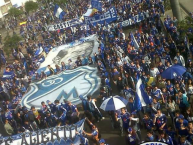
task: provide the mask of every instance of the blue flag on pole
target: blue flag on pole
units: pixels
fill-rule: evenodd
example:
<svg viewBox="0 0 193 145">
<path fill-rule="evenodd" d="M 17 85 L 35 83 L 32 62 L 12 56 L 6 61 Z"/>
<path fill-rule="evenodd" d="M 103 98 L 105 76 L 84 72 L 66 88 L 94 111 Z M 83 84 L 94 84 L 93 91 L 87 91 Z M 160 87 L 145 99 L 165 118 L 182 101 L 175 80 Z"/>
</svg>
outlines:
<svg viewBox="0 0 193 145">
<path fill-rule="evenodd" d="M 134 106 L 135 110 L 139 111 L 140 109 L 141 111 L 142 105 L 140 99 L 137 93 L 135 93 Z"/>
<path fill-rule="evenodd" d="M 148 94 L 145 92 L 144 87 L 142 83 L 142 81 L 143 80 L 139 79 L 136 85 L 136 92 L 134 106 L 136 110 L 141 110 L 141 107 L 146 106 L 148 104 L 150 104 L 150 102 Z"/>
<path fill-rule="evenodd" d="M 54 15 L 61 20 L 62 20 L 66 13 L 56 4 L 54 8 Z"/>
</svg>

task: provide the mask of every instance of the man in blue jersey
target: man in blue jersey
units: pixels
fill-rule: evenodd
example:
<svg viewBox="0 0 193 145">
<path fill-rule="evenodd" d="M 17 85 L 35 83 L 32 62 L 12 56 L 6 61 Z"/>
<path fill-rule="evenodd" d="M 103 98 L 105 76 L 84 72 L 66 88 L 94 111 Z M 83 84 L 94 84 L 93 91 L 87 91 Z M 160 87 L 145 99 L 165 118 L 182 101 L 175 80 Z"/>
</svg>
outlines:
<svg viewBox="0 0 193 145">
<path fill-rule="evenodd" d="M 187 136 L 188 134 L 188 128 L 187 130 L 188 125 L 188 121 L 186 119 L 185 120 L 183 115 L 179 115 L 178 120 L 176 123 L 176 127 L 178 135 L 183 136 Z"/>
<path fill-rule="evenodd" d="M 148 113 L 145 113 L 144 116 L 143 120 L 144 126 L 147 130 L 151 130 L 153 126 L 153 120 L 150 118 Z"/>
<path fill-rule="evenodd" d="M 163 130 L 167 128 L 167 119 L 166 115 L 161 112 L 161 110 L 157 110 L 157 115 L 156 113 L 153 121 L 153 123 L 156 125 L 157 129 L 158 130 Z"/>
<path fill-rule="evenodd" d="M 54 127 L 58 124 L 57 123 L 58 118 L 54 115 L 49 112 L 46 112 L 45 122 L 47 127 Z"/>
<path fill-rule="evenodd" d="M 122 107 L 120 116 L 117 117 L 120 117 L 122 119 L 123 125 L 124 130 L 127 130 L 129 126 L 130 118 L 129 119 L 130 116 L 129 111 L 128 113 L 124 107 L 123 109 Z"/>
</svg>

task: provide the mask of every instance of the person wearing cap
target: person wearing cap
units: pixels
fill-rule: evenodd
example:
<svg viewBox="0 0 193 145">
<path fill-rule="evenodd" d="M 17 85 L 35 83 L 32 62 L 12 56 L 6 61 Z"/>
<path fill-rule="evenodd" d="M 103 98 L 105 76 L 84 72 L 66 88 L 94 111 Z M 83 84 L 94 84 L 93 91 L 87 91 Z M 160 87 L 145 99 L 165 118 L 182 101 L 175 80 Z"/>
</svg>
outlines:
<svg viewBox="0 0 193 145">
<path fill-rule="evenodd" d="M 132 130 L 134 129 L 130 127 L 127 129 L 128 134 L 126 139 L 127 143 L 127 144 L 131 145 L 135 145 L 139 144 L 140 140 L 139 142 L 139 138 L 135 131 L 136 130 Z"/>
<path fill-rule="evenodd" d="M 178 118 L 178 120 L 176 124 L 176 128 L 178 135 L 183 136 L 183 135 L 187 136 L 188 134 L 188 130 L 187 129 L 188 125 L 188 121 L 186 119 L 185 120 L 183 115 L 179 115 Z"/>
<path fill-rule="evenodd" d="M 177 60 L 179 66 L 180 65 L 185 67 L 185 61 L 183 56 L 181 55 L 180 54 L 179 50 L 177 50 L 176 54 L 177 55 L 173 58 Z"/>
<path fill-rule="evenodd" d="M 100 139 L 99 141 L 99 145 L 109 145 L 107 144 L 106 144 L 104 139 Z"/>
</svg>

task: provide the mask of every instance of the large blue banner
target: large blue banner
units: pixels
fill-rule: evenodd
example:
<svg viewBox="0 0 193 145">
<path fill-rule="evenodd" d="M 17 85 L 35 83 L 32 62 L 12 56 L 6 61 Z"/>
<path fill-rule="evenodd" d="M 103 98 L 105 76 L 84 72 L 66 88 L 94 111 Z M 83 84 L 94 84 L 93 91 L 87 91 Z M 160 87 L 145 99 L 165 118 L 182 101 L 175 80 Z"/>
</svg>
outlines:
<svg viewBox="0 0 193 145">
<path fill-rule="evenodd" d="M 97 23 L 102 24 L 104 24 L 104 22 L 109 23 L 113 22 L 113 21 L 117 20 L 117 13 L 115 7 L 113 7 L 109 9 L 110 10 L 105 13 L 101 15 L 97 15 L 93 17 L 86 17 L 85 15 L 84 20 L 86 24 L 92 23 L 90 24 L 96 25 Z"/>
<path fill-rule="evenodd" d="M 81 143 L 79 133 L 82 133 L 84 126 L 85 119 L 83 119 L 78 122 L 72 125 L 69 125 L 52 128 L 47 129 L 43 130 L 39 130 L 32 132 L 27 132 L 21 133 L 16 135 L 3 138 L 0 138 L 0 144 L 3 145 L 24 145 L 22 144 L 29 145 L 35 144 L 38 145 L 73 145 L 80 145 Z"/>
<path fill-rule="evenodd" d="M 47 27 L 48 31 L 56 31 L 62 29 L 64 29 L 70 27 L 74 27 L 78 25 L 79 24 L 84 24 L 78 19 L 71 19 L 73 20 L 63 22 L 61 23 L 56 24 L 52 25 L 50 25 Z"/>
<path fill-rule="evenodd" d="M 91 3 L 92 8 L 96 8 L 97 10 L 102 11 L 102 3 L 96 0 L 92 0 Z"/>
<path fill-rule="evenodd" d="M 86 25 L 90 23 L 94 25 L 98 24 L 96 23 L 103 24 L 105 23 L 103 22 L 111 23 L 116 20 L 117 20 L 117 12 L 115 8 L 113 7 L 112 7 L 105 13 L 101 15 L 96 15 L 93 17 L 84 17 L 84 22 L 81 22 L 81 21 L 77 19 L 73 19 L 73 20 L 61 23 L 55 24 L 56 25 L 51 25 L 47 27 L 49 31 L 57 31 L 57 30 L 66 28 L 70 27 L 74 27 L 78 25 L 79 23 L 82 26 L 86 24 Z M 139 13 L 139 14 L 132 17 L 127 20 L 121 22 L 114 25 L 116 25 L 120 24 L 124 27 L 132 25 L 140 22 L 144 20 L 144 19 L 149 17 L 149 12 L 141 12 L 143 13 Z"/>
</svg>

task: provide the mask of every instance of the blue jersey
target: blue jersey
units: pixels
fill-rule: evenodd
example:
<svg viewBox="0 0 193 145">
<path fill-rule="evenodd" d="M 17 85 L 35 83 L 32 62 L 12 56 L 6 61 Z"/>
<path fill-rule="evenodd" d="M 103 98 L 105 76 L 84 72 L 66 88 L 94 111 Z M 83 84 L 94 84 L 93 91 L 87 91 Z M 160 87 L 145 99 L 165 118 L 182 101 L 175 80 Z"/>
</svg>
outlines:
<svg viewBox="0 0 193 145">
<path fill-rule="evenodd" d="M 76 112 L 76 108 L 77 109 L 75 105 L 67 105 L 67 109 L 66 107 L 67 113 L 69 111 Z"/>
<path fill-rule="evenodd" d="M 97 136 L 98 134 L 98 133 L 97 129 L 96 129 L 92 131 L 92 136 Z"/>
<path fill-rule="evenodd" d="M 183 136 L 182 135 L 185 135 L 185 136 L 188 135 L 188 130 L 186 129 L 186 127 L 188 127 L 188 121 L 184 119 L 182 124 L 178 121 L 178 122 L 176 122 L 176 129 L 178 129 L 179 135 Z M 183 127 L 183 128 L 182 128 Z M 184 129 L 185 128 L 185 129 Z"/>
<path fill-rule="evenodd" d="M 165 138 L 158 139 L 159 142 L 161 142 L 165 143 L 169 145 L 173 145 L 173 142 L 171 137 L 169 135 L 168 138 L 165 139 Z"/>
<path fill-rule="evenodd" d="M 6 117 L 9 121 L 13 119 L 13 115 L 12 115 L 11 111 L 7 111 L 9 112 L 5 112 L 4 117 L 5 119 Z"/>
<path fill-rule="evenodd" d="M 160 128 L 164 123 L 167 124 L 167 116 L 166 118 L 165 114 L 160 115 L 162 116 L 156 118 L 156 124 L 157 128 Z M 165 125 L 164 127 L 165 129 L 167 125 Z"/>
<path fill-rule="evenodd" d="M 137 137 L 134 135 L 128 134 L 127 138 L 129 143 L 129 145 L 136 145 L 137 143 Z"/>
<path fill-rule="evenodd" d="M 55 127 L 57 124 L 57 119 L 58 119 L 55 115 L 51 114 L 49 117 L 45 117 L 45 122 L 47 123 L 49 127 Z"/>
<path fill-rule="evenodd" d="M 146 129 L 151 130 L 153 126 L 153 120 L 149 118 L 150 119 L 145 120 L 147 119 L 143 119 L 143 123 L 145 124 Z"/>
<path fill-rule="evenodd" d="M 121 114 L 120 116 L 123 122 L 123 127 L 126 129 L 128 129 L 129 125 L 130 118 L 129 120 L 130 115 L 127 111 L 125 114 Z"/>
<path fill-rule="evenodd" d="M 171 83 L 170 85 L 166 85 L 166 87 L 170 95 L 173 96 L 174 94 L 174 87 Z"/>
</svg>

